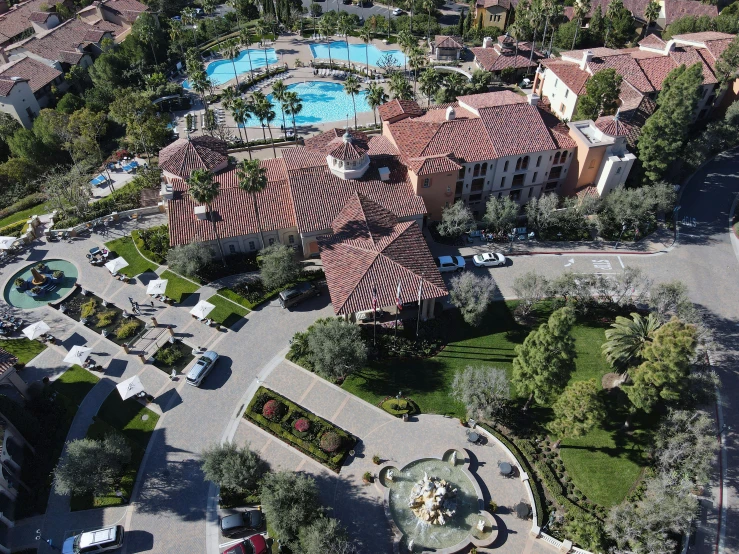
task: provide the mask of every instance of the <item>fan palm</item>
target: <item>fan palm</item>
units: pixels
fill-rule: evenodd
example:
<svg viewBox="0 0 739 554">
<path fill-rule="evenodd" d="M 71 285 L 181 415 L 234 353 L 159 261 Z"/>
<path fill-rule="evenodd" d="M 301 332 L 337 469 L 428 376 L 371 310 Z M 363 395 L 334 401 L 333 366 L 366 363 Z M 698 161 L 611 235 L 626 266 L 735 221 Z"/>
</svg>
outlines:
<svg viewBox="0 0 739 554">
<path fill-rule="evenodd" d="M 434 0 L 422 0 L 421 5 L 422 9 L 426 10 L 428 15 L 427 24 L 427 37 L 430 41 L 430 30 L 431 14 L 433 10 L 435 10 L 436 6 Z"/>
<path fill-rule="evenodd" d="M 260 36 L 260 44 L 262 45 L 264 54 L 265 61 L 266 73 L 269 74 L 269 65 L 265 40 L 264 36 L 268 29 L 267 23 L 263 19 L 258 19 L 256 25 L 256 29 Z"/>
<path fill-rule="evenodd" d="M 441 75 L 433 68 L 429 67 L 422 73 L 420 78 L 421 88 L 421 93 L 428 98 L 428 105 L 429 107 L 432 98 L 441 85 L 442 79 Z"/>
<path fill-rule="evenodd" d="M 264 132 L 264 127 L 266 126 L 270 136 L 270 140 L 273 150 L 274 157 L 277 157 L 273 137 L 271 130 L 271 122 L 275 119 L 276 115 L 268 98 L 262 92 L 255 92 L 252 96 L 252 102 L 253 106 L 252 111 L 256 117 L 260 120 Z"/>
<path fill-rule="evenodd" d="M 372 39 L 372 31 L 371 27 L 366 24 L 360 31 L 359 35 L 362 40 L 365 44 L 366 66 L 366 73 L 368 77 L 369 75 L 368 47 Z"/>
<path fill-rule="evenodd" d="M 182 56 L 184 57 L 184 51 L 183 46 L 181 42 L 183 35 L 183 26 L 181 21 L 175 20 L 171 20 L 169 26 L 169 32 L 168 32 L 171 43 L 178 45 Z"/>
<path fill-rule="evenodd" d="M 227 59 L 231 60 L 235 76 L 236 84 L 236 91 L 240 90 L 238 75 L 235 64 L 235 60 L 239 55 L 240 53 L 237 41 L 234 39 L 230 39 L 223 43 L 220 50 L 221 54 Z"/>
<path fill-rule="evenodd" d="M 463 93 L 465 85 L 468 83 L 465 77 L 458 73 L 449 73 L 444 77 L 444 81 L 448 92 L 455 99 Z"/>
<path fill-rule="evenodd" d="M 341 12 L 337 24 L 337 29 L 340 35 L 344 35 L 347 48 L 347 62 L 351 63 L 349 54 L 348 35 L 353 31 L 354 25 L 347 12 Z"/>
<path fill-rule="evenodd" d="M 393 72 L 390 77 L 389 88 L 394 99 L 407 100 L 413 100 L 413 90 L 403 74 L 399 72 Z"/>
<path fill-rule="evenodd" d="M 610 328 L 605 331 L 607 341 L 602 347 L 603 352 L 612 366 L 624 369 L 640 359 L 644 348 L 651 340 L 656 330 L 660 327 L 661 323 L 657 317 L 651 312 L 646 318 L 637 313 L 632 313 L 631 318 L 618 316 Z"/>
<path fill-rule="evenodd" d="M 420 47 L 416 46 L 410 50 L 409 57 L 409 64 L 412 69 L 414 73 L 414 97 L 416 94 L 416 90 L 418 78 L 418 69 L 424 66 L 426 61 L 426 56 L 424 51 Z"/>
<path fill-rule="evenodd" d="M 564 12 L 564 8 L 562 4 L 555 2 L 550 5 L 550 18 L 552 26 L 552 33 L 550 39 L 548 51 L 551 55 L 553 39 L 556 29 L 560 22 L 562 16 Z"/>
<path fill-rule="evenodd" d="M 243 160 L 237 164 L 236 170 L 238 185 L 240 189 L 251 195 L 262 249 L 266 248 L 265 247 L 264 239 L 258 211 L 258 207 L 256 198 L 257 194 L 265 189 L 268 183 L 266 171 L 260 164 L 260 160 Z"/>
<path fill-rule="evenodd" d="M 211 84 L 206 72 L 201 67 L 201 69 L 194 71 L 189 76 L 191 87 L 200 95 L 205 111 L 208 107 L 205 95 L 206 91 L 210 90 Z"/>
<path fill-rule="evenodd" d="M 366 101 L 373 111 L 374 121 L 375 125 L 377 125 L 377 108 L 387 102 L 389 98 L 383 87 L 379 83 L 374 83 L 369 85 L 367 90 Z"/>
<path fill-rule="evenodd" d="M 196 20 L 196 13 L 194 9 L 189 7 L 182 10 L 181 15 L 181 19 L 184 24 L 193 26 L 193 34 L 196 46 L 197 48 L 197 30 L 194 24 Z"/>
<path fill-rule="evenodd" d="M 230 110 L 232 106 L 235 99 L 239 97 L 238 93 L 234 87 L 227 87 L 222 91 L 221 98 L 221 102 L 224 108 Z"/>
<path fill-rule="evenodd" d="M 353 104 L 354 115 L 355 129 L 357 128 L 357 115 L 356 108 L 355 95 L 359 93 L 361 89 L 360 83 L 355 75 L 351 74 L 346 79 L 344 83 L 344 91 L 351 96 Z"/>
<path fill-rule="evenodd" d="M 240 139 L 246 142 L 250 158 L 251 160 L 251 150 L 248 141 L 248 136 L 246 136 L 246 129 L 244 126 L 244 137 L 242 137 L 242 132 L 241 130 L 249 116 L 249 113 L 247 104 L 242 98 L 237 96 L 231 103 L 230 108 L 229 108 L 236 124 L 239 134 Z"/>
<path fill-rule="evenodd" d="M 252 42 L 251 32 L 249 28 L 245 28 L 240 31 L 239 36 L 239 40 L 242 45 L 246 47 L 247 57 L 248 55 L 250 70 L 249 68 L 250 77 L 253 81 L 253 66 L 250 54 L 250 47 L 253 41 Z"/>
<path fill-rule="evenodd" d="M 575 28 L 575 32 L 572 45 L 572 49 L 575 49 L 576 42 L 579 30 L 582 25 L 582 20 L 590 13 L 591 9 L 591 0 L 576 0 L 574 7 L 574 15 L 578 23 Z M 658 13 L 659 11 L 659 4 L 658 6 Z"/>
<path fill-rule="evenodd" d="M 531 46 L 529 64 L 529 68 L 532 65 L 534 52 L 535 51 L 536 35 L 544 16 L 542 10 L 540 3 L 534 3 L 529 9 L 527 13 L 529 22 L 533 30 L 533 38 Z"/>
<path fill-rule="evenodd" d="M 212 224 L 213 232 L 219 247 L 221 261 L 226 265 L 225 256 L 216 225 L 215 216 L 212 208 L 212 204 L 219 194 L 219 184 L 214 178 L 211 172 L 203 168 L 199 168 L 192 172 L 188 181 L 188 193 L 193 200 L 200 204 L 205 204 L 208 212 L 208 217 Z"/>
<path fill-rule="evenodd" d="M 417 46 L 417 41 L 410 32 L 406 30 L 402 30 L 397 34 L 398 42 L 405 55 L 404 66 L 406 73 L 407 71 L 408 53 L 412 47 Z"/>
<path fill-rule="evenodd" d="M 329 59 L 329 64 L 332 68 L 331 43 L 329 39 L 334 31 L 334 23 L 332 18 L 324 17 L 319 22 L 319 33 L 327 38 L 327 42 Z"/>
<path fill-rule="evenodd" d="M 294 136 L 296 142 L 298 138 L 296 124 L 296 116 L 301 112 L 303 107 L 301 98 L 295 91 L 288 91 L 285 96 L 285 112 L 292 117 Z"/>
<path fill-rule="evenodd" d="M 284 81 L 280 79 L 274 82 L 272 86 L 272 95 L 274 99 L 280 103 L 282 118 L 282 125 L 284 129 L 286 127 L 285 118 L 285 112 L 284 108 L 285 100 L 285 95 L 287 91 L 287 87 L 284 82 Z"/>
<path fill-rule="evenodd" d="M 644 29 L 645 36 L 647 32 L 652 23 L 658 19 L 660 14 L 661 8 L 660 4 L 654 0 L 651 0 L 647 5 L 644 13 L 644 17 L 647 22 L 647 24 Z"/>
</svg>

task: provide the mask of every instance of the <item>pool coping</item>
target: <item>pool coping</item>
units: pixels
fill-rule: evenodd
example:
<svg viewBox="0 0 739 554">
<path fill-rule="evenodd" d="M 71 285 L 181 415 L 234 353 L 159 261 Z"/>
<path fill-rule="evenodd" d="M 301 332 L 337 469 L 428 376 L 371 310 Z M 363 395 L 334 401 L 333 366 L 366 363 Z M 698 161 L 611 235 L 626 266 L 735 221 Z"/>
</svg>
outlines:
<svg viewBox="0 0 739 554">
<path fill-rule="evenodd" d="M 41 260 L 30 263 L 20 270 L 16 272 L 3 283 L 3 299 L 8 305 L 21 310 L 36 310 L 45 307 L 50 307 L 54 308 L 53 304 L 60 303 L 69 297 L 74 292 L 77 287 L 81 273 L 80 268 L 76 262 L 62 258 L 53 258 L 46 260 Z M 34 266 L 41 262 L 46 263 L 57 260 L 69 263 L 75 267 L 77 274 L 75 283 L 65 295 L 57 299 L 35 307 L 26 307 L 14 306 L 5 296 L 5 291 L 8 286 L 15 277 L 18 274 L 24 271 L 29 267 Z"/>
<path fill-rule="evenodd" d="M 364 43 L 356 43 L 350 42 L 350 46 L 372 46 L 384 55 L 389 52 L 401 54 L 407 60 L 405 53 L 400 49 L 383 50 L 372 44 L 367 45 Z M 324 60 L 328 63 L 329 58 L 317 57 L 313 49 L 313 45 L 324 45 L 327 43 L 323 41 L 314 41 L 309 44 L 309 49 L 313 60 Z M 332 60 L 334 64 L 343 63 L 354 64 L 358 64 L 365 67 L 367 64 L 365 60 L 359 61 L 345 60 L 336 58 L 335 60 L 332 55 Z M 332 41 L 331 44 L 337 43 L 346 44 L 345 40 L 340 40 L 336 41 Z M 402 59 L 397 60 L 402 67 L 406 63 Z M 370 63 L 369 65 L 375 68 L 382 69 L 381 67 Z"/>
</svg>

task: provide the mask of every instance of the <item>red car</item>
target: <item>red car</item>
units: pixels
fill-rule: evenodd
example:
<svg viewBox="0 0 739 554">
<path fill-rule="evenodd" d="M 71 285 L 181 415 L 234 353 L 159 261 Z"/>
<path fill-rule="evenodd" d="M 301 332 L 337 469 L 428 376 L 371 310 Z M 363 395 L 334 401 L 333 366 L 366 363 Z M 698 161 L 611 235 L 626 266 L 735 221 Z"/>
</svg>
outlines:
<svg viewBox="0 0 739 554">
<path fill-rule="evenodd" d="M 244 542 L 237 544 L 226 550 L 223 554 L 268 554 L 269 551 L 266 543 L 265 536 L 258 534 L 247 538 Z"/>
</svg>

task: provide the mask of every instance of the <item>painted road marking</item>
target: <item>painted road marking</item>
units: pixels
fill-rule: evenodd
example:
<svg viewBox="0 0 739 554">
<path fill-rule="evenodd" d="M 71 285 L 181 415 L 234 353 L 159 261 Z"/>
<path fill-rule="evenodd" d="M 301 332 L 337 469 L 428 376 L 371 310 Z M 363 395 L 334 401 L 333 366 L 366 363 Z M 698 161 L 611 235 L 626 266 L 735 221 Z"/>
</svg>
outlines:
<svg viewBox="0 0 739 554">
<path fill-rule="evenodd" d="M 617 256 L 618 259 L 620 263 L 622 268 L 625 268 L 625 266 L 621 258 L 621 256 Z"/>
<path fill-rule="evenodd" d="M 571 258 L 567 261 L 569 262 L 565 264 L 564 267 L 569 267 L 575 263 L 575 262 L 574 258 Z"/>
<path fill-rule="evenodd" d="M 680 224 L 684 226 L 697 227 L 697 221 L 695 217 L 684 216 L 680 222 Z"/>
<path fill-rule="evenodd" d="M 606 259 L 600 259 L 598 260 L 592 260 L 592 262 L 595 268 L 608 271 L 612 270 L 612 266 L 610 261 Z"/>
</svg>

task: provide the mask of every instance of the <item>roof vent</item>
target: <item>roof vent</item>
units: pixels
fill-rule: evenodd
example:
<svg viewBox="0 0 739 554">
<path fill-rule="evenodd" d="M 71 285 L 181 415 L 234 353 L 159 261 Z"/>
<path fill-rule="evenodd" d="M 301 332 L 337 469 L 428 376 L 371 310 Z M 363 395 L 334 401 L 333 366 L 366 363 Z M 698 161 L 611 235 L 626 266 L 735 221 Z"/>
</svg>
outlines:
<svg viewBox="0 0 739 554">
<path fill-rule="evenodd" d="M 9 78 L 13 81 L 21 81 L 22 79 L 22 78 L 17 76 L 13 76 Z"/>
<path fill-rule="evenodd" d="M 446 119 L 447 121 L 451 121 L 455 119 L 456 117 L 456 112 L 453 106 L 449 106 L 446 110 Z"/>
<path fill-rule="evenodd" d="M 583 52 L 583 57 L 581 62 L 580 67 L 581 70 L 585 70 L 587 66 L 588 63 L 592 61 L 594 55 L 592 51 L 591 50 L 587 50 Z"/>
<path fill-rule="evenodd" d="M 529 104 L 533 106 L 537 105 L 540 99 L 540 97 L 536 94 L 532 92 L 532 93 L 527 95 L 527 99 Z"/>
<path fill-rule="evenodd" d="M 197 219 L 202 220 L 208 219 L 207 218 L 207 207 L 205 206 L 196 206 L 194 209 L 194 213 Z"/>
<path fill-rule="evenodd" d="M 389 181 L 390 177 L 390 169 L 387 167 L 382 167 L 378 169 L 379 176 L 382 181 Z"/>
</svg>

